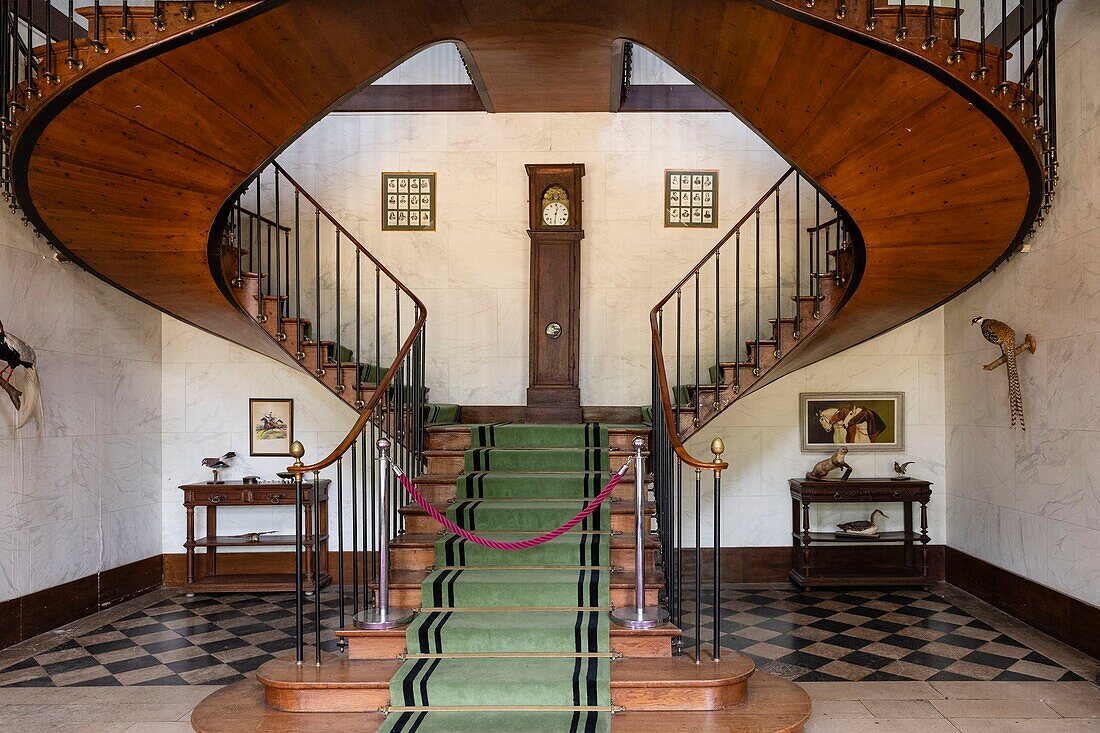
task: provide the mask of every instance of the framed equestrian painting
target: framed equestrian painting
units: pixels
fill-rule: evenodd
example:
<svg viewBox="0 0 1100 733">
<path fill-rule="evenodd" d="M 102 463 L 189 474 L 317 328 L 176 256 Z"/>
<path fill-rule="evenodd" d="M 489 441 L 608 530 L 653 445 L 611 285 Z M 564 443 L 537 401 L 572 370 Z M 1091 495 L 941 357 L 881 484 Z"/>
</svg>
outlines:
<svg viewBox="0 0 1100 733">
<path fill-rule="evenodd" d="M 250 456 L 289 456 L 290 445 L 293 441 L 293 399 L 263 399 L 251 398 L 249 402 L 250 436 Z"/>
<path fill-rule="evenodd" d="M 830 452 L 842 444 L 852 451 L 898 451 L 903 449 L 904 394 L 899 392 L 855 392 L 851 393 L 804 393 L 800 395 L 800 426 L 801 446 L 802 452 Z"/>
</svg>

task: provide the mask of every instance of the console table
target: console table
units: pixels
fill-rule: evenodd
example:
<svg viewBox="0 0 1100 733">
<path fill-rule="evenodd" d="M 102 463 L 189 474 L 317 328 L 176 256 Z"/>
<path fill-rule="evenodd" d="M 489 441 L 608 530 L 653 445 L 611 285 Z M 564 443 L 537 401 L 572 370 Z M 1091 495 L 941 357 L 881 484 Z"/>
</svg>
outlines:
<svg viewBox="0 0 1100 733">
<path fill-rule="evenodd" d="M 201 483 L 181 485 L 187 517 L 186 541 L 187 583 L 184 589 L 190 592 L 289 592 L 295 590 L 296 578 L 293 572 L 218 573 L 218 548 L 256 548 L 295 547 L 296 535 L 269 534 L 260 536 L 258 542 L 249 541 L 246 537 L 217 535 L 217 512 L 220 507 L 269 506 L 285 506 L 292 514 L 295 509 L 295 486 L 290 483 L 244 483 L 237 480 L 218 484 Z M 332 582 L 328 564 L 328 526 L 327 494 L 330 481 L 325 478 L 318 483 L 320 559 L 321 571 L 316 584 L 313 575 L 313 545 L 312 522 L 313 483 L 303 483 L 303 563 L 305 567 L 304 586 L 311 592 Z M 195 507 L 205 507 L 207 536 L 195 539 Z M 205 574 L 199 576 L 195 548 L 205 548 Z"/>
<path fill-rule="evenodd" d="M 792 501 L 792 566 L 789 576 L 794 583 L 802 587 L 907 586 L 928 587 L 934 580 L 929 576 L 927 517 L 927 505 L 931 495 L 931 482 L 914 479 L 896 480 L 875 478 L 843 480 L 820 480 L 791 478 L 789 484 Z M 810 504 L 836 504 L 841 503 L 903 504 L 904 531 L 881 532 L 871 537 L 836 536 L 833 530 L 817 532 L 810 530 Z M 901 546 L 900 563 L 895 567 L 878 567 L 866 560 L 866 553 L 860 551 L 862 546 L 880 546 L 885 545 Z M 815 562 L 818 548 L 845 545 L 844 558 L 827 569 Z M 914 530 L 914 504 L 920 504 L 920 533 Z M 916 558 L 918 543 L 920 551 L 919 565 Z"/>
</svg>

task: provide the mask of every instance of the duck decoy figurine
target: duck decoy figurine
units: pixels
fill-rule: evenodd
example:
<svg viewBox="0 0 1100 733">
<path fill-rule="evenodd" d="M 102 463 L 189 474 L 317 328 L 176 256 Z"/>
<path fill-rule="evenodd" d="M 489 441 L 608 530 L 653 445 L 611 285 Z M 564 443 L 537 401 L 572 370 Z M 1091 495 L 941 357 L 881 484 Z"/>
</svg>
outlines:
<svg viewBox="0 0 1100 733">
<path fill-rule="evenodd" d="M 879 509 L 875 509 L 871 515 L 870 520 L 862 520 L 843 523 L 837 525 L 840 534 L 846 534 L 864 536 L 875 536 L 880 532 L 876 521 L 876 517 L 881 516 L 884 518 L 890 518 Z"/>
<path fill-rule="evenodd" d="M 15 427 L 19 429 L 28 422 L 31 416 L 37 412 L 41 423 L 41 391 L 36 367 L 37 359 L 35 351 L 22 340 L 5 330 L 2 322 L 0 322 L 0 365 L 0 386 L 7 394 L 17 411 L 21 411 Z M 22 399 L 25 394 L 9 382 L 17 367 L 23 367 L 28 375 L 24 388 L 28 392 L 25 406 Z"/>
</svg>

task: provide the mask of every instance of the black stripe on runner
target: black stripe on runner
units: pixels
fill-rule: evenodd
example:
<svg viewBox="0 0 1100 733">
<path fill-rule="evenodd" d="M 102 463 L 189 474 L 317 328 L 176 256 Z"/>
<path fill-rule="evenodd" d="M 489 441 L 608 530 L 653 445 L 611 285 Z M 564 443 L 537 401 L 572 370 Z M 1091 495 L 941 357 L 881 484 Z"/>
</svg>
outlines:
<svg viewBox="0 0 1100 733">
<path fill-rule="evenodd" d="M 580 678 L 582 658 L 578 657 L 575 660 L 572 681 L 573 701 L 573 705 L 579 707 L 581 704 Z"/>
<path fill-rule="evenodd" d="M 579 726 L 581 713 L 578 711 L 574 711 L 571 720 L 569 731 L 569 733 L 579 733 Z"/>
<path fill-rule="evenodd" d="M 429 705 L 428 693 L 428 682 L 431 675 L 439 665 L 442 660 L 440 659 L 434 659 L 420 680 L 420 685 L 421 700 L 420 705 L 427 706 Z"/>
<path fill-rule="evenodd" d="M 587 660 L 586 688 L 587 696 L 586 706 L 594 706 L 598 704 L 597 686 L 599 662 L 598 658 L 590 657 Z"/>
<path fill-rule="evenodd" d="M 434 634 L 435 646 L 435 653 L 443 653 L 442 630 L 444 626 L 454 614 L 449 612 L 442 614 L 442 618 L 435 628 Z"/>
<path fill-rule="evenodd" d="M 392 729 L 392 733 L 403 733 L 410 720 L 417 715 L 423 715 L 423 713 L 418 714 L 414 713 L 407 712 L 399 714 L 397 720 Z M 410 728 L 408 733 L 412 733 L 415 728 Z"/>
<path fill-rule="evenodd" d="M 454 607 L 455 603 L 454 598 L 454 588 L 455 582 L 460 574 L 464 571 L 461 570 L 456 570 L 447 583 L 448 607 Z"/>
<path fill-rule="evenodd" d="M 421 653 L 426 653 L 430 652 L 429 639 L 429 631 L 431 626 L 435 621 L 440 613 L 436 612 L 431 612 L 426 619 L 420 626 L 418 632 L 419 649 Z"/>
<path fill-rule="evenodd" d="M 599 718 L 599 713 L 592 711 L 588 711 L 586 714 L 585 733 L 596 733 L 596 730 Z"/>
<path fill-rule="evenodd" d="M 402 690 L 405 706 L 416 706 L 415 695 L 415 682 L 416 678 L 424 667 L 428 660 L 424 659 L 419 659 L 414 663 L 412 668 L 402 681 Z"/>
<path fill-rule="evenodd" d="M 599 652 L 598 633 L 599 627 L 597 614 L 593 612 L 588 612 L 588 644 L 589 646 L 587 651 L 592 652 Z"/>
<path fill-rule="evenodd" d="M 495 424 L 491 424 L 489 427 L 489 442 L 490 446 L 496 446 Z"/>
<path fill-rule="evenodd" d="M 409 733 L 414 733 L 418 730 L 428 714 L 427 711 L 425 711 L 418 714 L 418 716 L 409 731 Z M 590 733 L 594 733 L 594 728 L 589 732 Z M 591 719 L 591 713 L 590 716 Z"/>
<path fill-rule="evenodd" d="M 600 570 L 594 570 L 592 571 L 585 571 L 590 574 L 589 587 L 590 602 L 588 606 L 597 606 L 598 605 Z"/>
<path fill-rule="evenodd" d="M 432 584 L 432 592 L 434 604 L 437 607 L 443 607 L 443 596 L 442 591 L 443 585 L 448 575 L 455 571 L 449 570 L 444 570 L 435 577 Z"/>
<path fill-rule="evenodd" d="M 467 540 L 463 538 L 457 543 L 458 553 L 458 565 L 465 566 L 466 564 L 466 552 Z"/>
<path fill-rule="evenodd" d="M 582 646 L 582 630 L 584 611 L 578 611 L 577 617 L 574 630 L 574 640 L 575 652 L 579 653 L 583 651 Z"/>
</svg>

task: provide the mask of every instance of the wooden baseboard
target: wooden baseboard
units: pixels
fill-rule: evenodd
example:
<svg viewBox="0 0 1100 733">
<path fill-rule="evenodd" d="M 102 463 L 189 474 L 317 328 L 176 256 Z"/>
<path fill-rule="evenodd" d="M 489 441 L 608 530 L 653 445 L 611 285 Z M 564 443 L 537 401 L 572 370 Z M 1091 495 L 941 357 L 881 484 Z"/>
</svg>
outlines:
<svg viewBox="0 0 1100 733">
<path fill-rule="evenodd" d="M 1100 608 L 1076 599 L 953 548 L 947 548 L 947 582 L 995 606 L 1034 627 L 1094 657 L 1100 657 Z"/>
<path fill-rule="evenodd" d="M 4 602 L 0 604 L 0 648 L 7 647 L 69 623 L 161 586 L 163 577 L 162 556 L 158 555 Z"/>
<path fill-rule="evenodd" d="M 218 554 L 218 574 L 290 573 L 294 571 L 294 554 L 290 552 L 222 552 Z M 170 587 L 183 587 L 187 581 L 186 557 L 184 553 L 163 554 L 163 584 Z M 344 551 L 344 582 L 349 583 L 353 580 L 353 557 L 351 552 Z M 339 552 L 330 550 L 328 558 L 329 572 L 335 580 L 338 576 Z M 203 576 L 204 560 L 199 551 L 199 577 Z M 367 560 L 373 565 L 376 561 L 373 551 Z M 361 564 L 358 571 L 362 574 L 363 568 Z"/>
<path fill-rule="evenodd" d="M 788 574 L 792 567 L 790 547 L 777 546 L 773 547 L 723 547 L 721 553 L 721 574 L 723 583 L 782 583 L 788 581 Z M 869 570 L 884 567 L 897 562 L 899 549 L 887 547 L 859 547 Z M 827 571 L 831 567 L 840 565 L 840 560 L 852 549 L 845 547 L 822 547 L 815 550 L 815 563 L 820 562 L 822 571 Z M 944 580 L 945 552 L 944 545 L 929 545 L 929 557 L 930 575 L 937 580 Z M 713 548 L 702 548 L 699 553 L 701 562 L 700 574 L 703 581 L 713 582 Z M 695 569 L 695 551 L 689 550 L 684 552 L 683 563 L 685 577 L 693 577 Z"/>
</svg>

